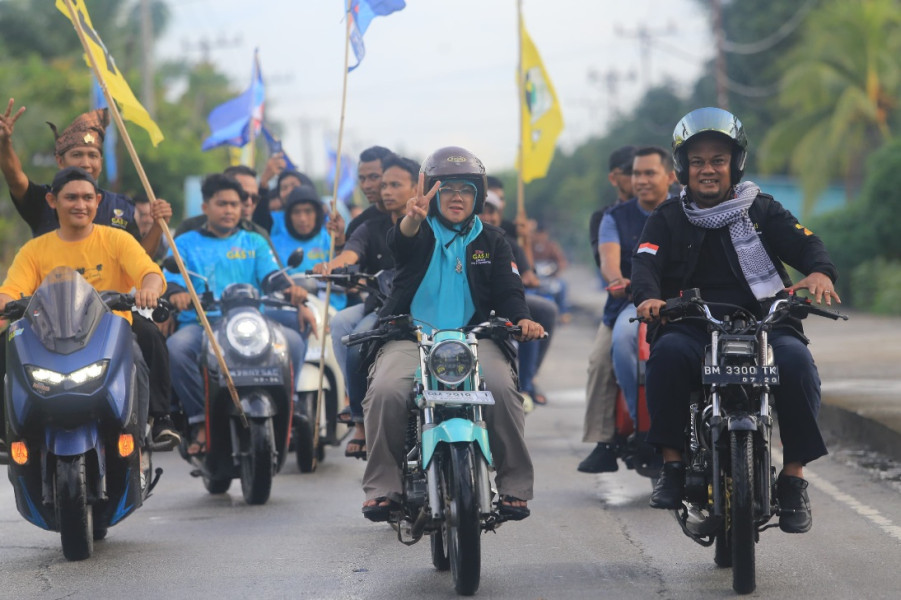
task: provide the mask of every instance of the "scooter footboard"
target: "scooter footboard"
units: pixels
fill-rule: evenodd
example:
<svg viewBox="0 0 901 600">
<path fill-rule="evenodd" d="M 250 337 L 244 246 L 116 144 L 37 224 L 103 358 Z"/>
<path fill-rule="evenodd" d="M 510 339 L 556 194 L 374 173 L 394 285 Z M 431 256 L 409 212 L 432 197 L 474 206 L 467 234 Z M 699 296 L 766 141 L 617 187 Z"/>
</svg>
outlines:
<svg viewBox="0 0 901 600">
<path fill-rule="evenodd" d="M 425 426 L 422 433 L 422 465 L 424 470 L 428 468 L 434 455 L 434 451 L 440 443 L 453 443 L 460 442 L 477 444 L 485 460 L 489 466 L 493 465 L 493 461 L 489 443 L 487 429 L 469 420 L 460 418 L 453 418 L 431 426 Z"/>
</svg>

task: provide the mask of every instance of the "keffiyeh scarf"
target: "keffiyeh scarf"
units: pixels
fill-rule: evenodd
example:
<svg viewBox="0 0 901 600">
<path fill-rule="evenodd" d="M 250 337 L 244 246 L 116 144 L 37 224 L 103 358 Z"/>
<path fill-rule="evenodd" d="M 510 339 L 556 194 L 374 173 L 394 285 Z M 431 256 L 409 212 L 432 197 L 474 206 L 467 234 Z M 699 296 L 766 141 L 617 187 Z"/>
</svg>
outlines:
<svg viewBox="0 0 901 600">
<path fill-rule="evenodd" d="M 731 240 L 736 251 L 741 269 L 755 297 L 759 300 L 771 297 L 784 288 L 785 286 L 772 261 L 763 246 L 748 215 L 749 208 L 759 193 L 759 187 L 751 181 L 736 184 L 733 198 L 710 208 L 700 208 L 688 198 L 685 187 L 682 192 L 680 198 L 683 211 L 691 224 L 706 229 L 717 229 L 728 226 Z"/>
</svg>

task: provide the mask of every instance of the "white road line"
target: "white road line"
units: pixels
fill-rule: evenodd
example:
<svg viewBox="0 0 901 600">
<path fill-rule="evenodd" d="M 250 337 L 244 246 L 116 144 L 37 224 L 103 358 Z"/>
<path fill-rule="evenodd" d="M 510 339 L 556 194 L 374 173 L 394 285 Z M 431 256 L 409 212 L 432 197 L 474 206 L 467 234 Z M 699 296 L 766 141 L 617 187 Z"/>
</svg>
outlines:
<svg viewBox="0 0 901 600">
<path fill-rule="evenodd" d="M 859 501 L 851 495 L 844 492 L 828 481 L 818 476 L 806 467 L 803 476 L 815 487 L 849 508 L 861 516 L 873 522 L 888 535 L 901 541 L 901 528 L 883 515 L 877 510 Z M 783 455 L 779 449 L 773 447 L 772 452 L 774 459 L 780 463 L 783 463 Z"/>
</svg>

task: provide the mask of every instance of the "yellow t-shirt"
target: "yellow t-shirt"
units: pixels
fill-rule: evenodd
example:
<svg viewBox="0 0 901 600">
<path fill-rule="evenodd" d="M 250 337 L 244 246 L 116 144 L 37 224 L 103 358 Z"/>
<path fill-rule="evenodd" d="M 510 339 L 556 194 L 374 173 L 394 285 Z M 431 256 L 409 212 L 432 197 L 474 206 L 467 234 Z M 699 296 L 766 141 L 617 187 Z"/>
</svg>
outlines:
<svg viewBox="0 0 901 600">
<path fill-rule="evenodd" d="M 94 224 L 93 230 L 87 238 L 72 242 L 62 240 L 56 230 L 32 239 L 20 248 L 9 269 L 0 291 L 16 299 L 23 295 L 28 296 L 34 293 L 48 273 L 56 267 L 67 266 L 77 270 L 98 291 L 108 290 L 126 293 L 139 286 L 146 274 L 155 273 L 162 277 L 162 273 L 158 265 L 154 263 L 140 244 L 130 233 L 110 227 Z M 121 316 L 132 322 L 131 311 L 115 311 Z"/>
</svg>

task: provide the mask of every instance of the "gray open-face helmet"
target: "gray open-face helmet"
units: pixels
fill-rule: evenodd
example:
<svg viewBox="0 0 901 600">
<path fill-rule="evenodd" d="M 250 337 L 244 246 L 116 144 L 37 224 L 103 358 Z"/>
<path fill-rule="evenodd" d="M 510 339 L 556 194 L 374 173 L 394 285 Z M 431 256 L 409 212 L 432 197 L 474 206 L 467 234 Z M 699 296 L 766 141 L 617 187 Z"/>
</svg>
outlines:
<svg viewBox="0 0 901 600">
<path fill-rule="evenodd" d="M 425 176 L 424 191 L 428 192 L 437 181 L 445 181 L 449 179 L 460 179 L 468 181 L 476 186 L 476 194 L 473 214 L 479 214 L 483 210 L 487 187 L 486 170 L 481 160 L 469 151 L 460 147 L 450 146 L 436 150 L 422 163 L 421 171 Z M 430 203 L 430 213 L 438 215 L 438 194 L 436 194 Z"/>
<path fill-rule="evenodd" d="M 679 182 L 686 186 L 688 182 L 688 164 L 686 146 L 691 139 L 699 134 L 706 133 L 713 133 L 720 134 L 730 139 L 733 147 L 730 164 L 731 184 L 734 185 L 741 180 L 747 156 L 747 149 L 748 141 L 742 125 L 738 118 L 728 111 L 713 107 L 708 107 L 695 110 L 687 114 L 678 122 L 673 133 L 673 141 L 672 145 L 675 171 Z"/>
</svg>

